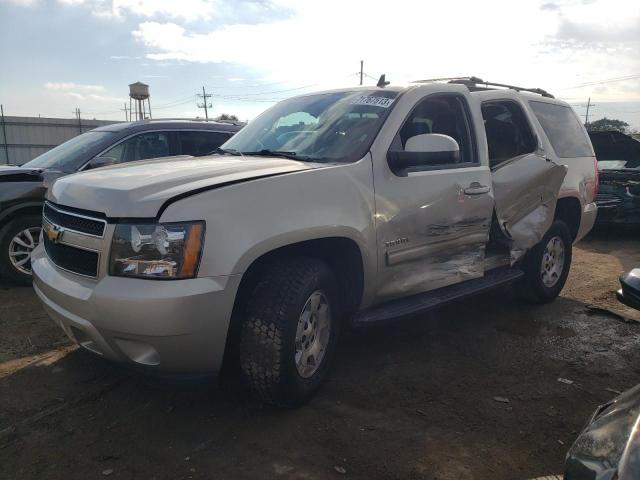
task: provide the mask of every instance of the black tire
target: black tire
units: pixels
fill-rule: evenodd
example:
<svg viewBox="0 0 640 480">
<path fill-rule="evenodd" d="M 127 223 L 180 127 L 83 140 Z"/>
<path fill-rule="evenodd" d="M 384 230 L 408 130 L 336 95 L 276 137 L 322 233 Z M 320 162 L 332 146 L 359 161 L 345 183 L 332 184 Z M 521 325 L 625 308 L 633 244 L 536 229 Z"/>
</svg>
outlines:
<svg viewBox="0 0 640 480">
<path fill-rule="evenodd" d="M 525 278 L 516 285 L 520 297 L 533 303 L 547 303 L 553 301 L 560 293 L 564 286 L 570 270 L 572 255 L 572 244 L 573 240 L 568 226 L 560 220 L 555 220 L 541 241 L 527 253 L 523 263 L 523 269 L 525 273 Z M 552 275 L 556 282 L 551 285 L 544 283 L 542 270 L 545 259 L 545 251 L 550 241 L 555 238 L 560 239 L 564 252 L 564 257 L 561 263 L 563 269 L 559 275 Z"/>
<path fill-rule="evenodd" d="M 335 355 L 340 325 L 340 312 L 335 278 L 331 270 L 324 262 L 306 257 L 299 257 L 280 260 L 273 264 L 263 272 L 246 304 L 240 335 L 239 346 L 241 374 L 246 384 L 255 396 L 263 402 L 281 407 L 295 407 L 307 401 L 320 386 L 329 370 Z M 296 365 L 296 333 L 300 316 L 310 297 L 320 290 L 329 307 L 329 331 L 324 354 L 314 372 L 306 378 L 301 375 Z"/>
<path fill-rule="evenodd" d="M 32 276 L 18 269 L 11 263 L 9 254 L 12 241 L 16 235 L 27 229 L 41 228 L 43 218 L 39 215 L 27 215 L 13 219 L 0 230 L 0 277 L 8 280 L 13 283 L 21 285 L 32 285 Z M 30 272 L 30 259 L 27 263 Z M 39 239 L 35 238 L 36 245 Z"/>
</svg>

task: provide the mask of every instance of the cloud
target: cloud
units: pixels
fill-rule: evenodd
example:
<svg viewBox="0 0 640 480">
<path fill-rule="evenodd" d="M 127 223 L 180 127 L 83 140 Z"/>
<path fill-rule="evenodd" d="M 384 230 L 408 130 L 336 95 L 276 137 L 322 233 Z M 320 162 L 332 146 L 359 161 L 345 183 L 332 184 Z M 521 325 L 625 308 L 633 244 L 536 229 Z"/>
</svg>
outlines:
<svg viewBox="0 0 640 480">
<path fill-rule="evenodd" d="M 543 10 L 552 11 L 556 11 L 560 9 L 560 8 L 557 4 L 549 2 L 550 3 L 545 3 L 540 6 L 540 9 Z"/>
<path fill-rule="evenodd" d="M 79 101 L 91 100 L 95 102 L 106 103 L 123 102 L 126 97 L 120 97 L 105 95 L 105 87 L 99 85 L 79 84 L 71 82 L 48 82 L 43 85 L 46 89 L 56 93 L 65 97 L 69 97 Z"/>
<path fill-rule="evenodd" d="M 100 85 L 96 85 L 78 84 L 70 82 L 48 82 L 44 84 L 46 89 L 53 90 L 64 91 L 68 91 L 75 90 L 73 91 L 92 92 L 103 91 L 106 89 Z"/>
<path fill-rule="evenodd" d="M 209 20 L 215 11 L 213 2 L 205 0 L 113 0 L 93 0 L 93 13 L 97 16 L 105 18 L 122 18 L 128 16 L 138 16 L 149 17 L 162 16 L 181 19 L 188 21 L 199 19 Z"/>
<path fill-rule="evenodd" d="M 601 78 L 628 75 L 640 71 L 636 43 L 640 36 L 637 8 L 625 0 L 556 0 L 544 3 L 542 10 L 539 1 L 519 2 L 517 20 L 505 21 L 504 16 L 491 16 L 490 11 L 502 11 L 511 5 L 508 1 L 494 0 L 490 2 L 440 3 L 437 12 L 425 1 L 396 0 L 393 9 L 384 9 L 384 15 L 376 13 L 375 2 L 332 0 L 301 3 L 290 0 L 278 0 L 274 6 L 294 13 L 269 23 L 248 24 L 240 23 L 217 26 L 205 31 L 172 21 L 144 21 L 132 33 L 134 38 L 147 48 L 147 59 L 159 62 L 187 62 L 242 66 L 247 71 L 268 81 L 278 80 L 329 88 L 352 83 L 361 58 L 365 60 L 365 72 L 376 79 L 383 72 L 395 84 L 420 78 L 473 75 L 507 83 L 539 86 L 551 91 Z M 621 91 L 615 84 L 608 89 L 611 95 Z M 595 52 L 601 42 L 606 50 Z M 590 87 L 575 92 L 590 92 Z"/>
<path fill-rule="evenodd" d="M 8 3 L 23 7 L 27 7 L 31 6 L 35 4 L 37 0 L 0 0 L 0 3 Z"/>
<path fill-rule="evenodd" d="M 570 41 L 583 46 L 596 45 L 603 45 L 632 42 L 633 43 L 640 43 L 640 17 L 633 18 L 617 19 L 617 23 L 585 23 L 577 22 L 567 18 L 561 18 L 559 26 L 555 38 L 560 41 Z"/>
</svg>

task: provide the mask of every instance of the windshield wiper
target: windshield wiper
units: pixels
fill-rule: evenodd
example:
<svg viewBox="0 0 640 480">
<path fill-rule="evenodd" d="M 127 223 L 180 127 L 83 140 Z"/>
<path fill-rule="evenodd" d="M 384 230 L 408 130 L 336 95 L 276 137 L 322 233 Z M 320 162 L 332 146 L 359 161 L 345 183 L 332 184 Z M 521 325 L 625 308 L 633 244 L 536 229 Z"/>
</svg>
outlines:
<svg viewBox="0 0 640 480">
<path fill-rule="evenodd" d="M 218 147 L 209 154 L 228 154 L 238 156 L 242 156 L 242 152 L 240 152 L 234 149 L 226 149 Z"/>
<path fill-rule="evenodd" d="M 281 151 L 275 150 L 263 149 L 259 151 L 240 152 L 245 155 L 258 156 L 273 156 L 285 158 L 294 160 L 303 161 L 315 161 L 308 156 L 298 155 L 292 151 Z"/>
</svg>

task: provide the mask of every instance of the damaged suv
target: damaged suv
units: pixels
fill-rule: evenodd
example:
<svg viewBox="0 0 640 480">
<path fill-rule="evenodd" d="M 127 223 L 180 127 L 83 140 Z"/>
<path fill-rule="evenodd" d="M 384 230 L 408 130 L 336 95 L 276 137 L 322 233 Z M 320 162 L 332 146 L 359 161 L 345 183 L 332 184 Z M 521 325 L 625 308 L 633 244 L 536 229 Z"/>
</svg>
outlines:
<svg viewBox="0 0 640 480">
<path fill-rule="evenodd" d="M 209 158 L 151 161 L 115 166 L 62 178 L 51 187 L 44 210 L 43 242 L 33 254 L 34 288 L 51 318 L 79 345 L 109 359 L 161 372 L 217 373 L 224 363 L 236 364 L 250 389 L 264 402 L 291 407 L 304 401 L 320 386 L 334 357 L 340 329 L 386 322 L 512 281 L 531 300 L 549 302 L 560 293 L 570 269 L 572 245 L 592 228 L 595 218 L 596 171 L 594 153 L 585 131 L 571 108 L 540 89 L 527 93 L 511 88 L 493 88 L 472 78 L 441 83 L 428 81 L 409 87 L 360 87 L 311 94 L 284 100 L 260 115 Z"/>
</svg>

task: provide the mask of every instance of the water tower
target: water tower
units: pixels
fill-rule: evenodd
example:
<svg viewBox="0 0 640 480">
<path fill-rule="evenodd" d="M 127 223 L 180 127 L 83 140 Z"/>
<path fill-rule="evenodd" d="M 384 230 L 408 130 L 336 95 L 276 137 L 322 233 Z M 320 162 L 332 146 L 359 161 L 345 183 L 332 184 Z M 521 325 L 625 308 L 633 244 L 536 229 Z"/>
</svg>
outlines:
<svg viewBox="0 0 640 480">
<path fill-rule="evenodd" d="M 143 83 L 139 81 L 129 85 L 130 93 L 130 119 L 134 118 L 138 120 L 151 119 L 151 111 L 150 102 L 149 85 Z M 145 109 L 145 99 L 147 102 L 147 109 Z M 135 106 L 135 111 L 132 107 L 132 101 Z M 135 112 L 135 118 L 134 115 L 134 110 Z"/>
</svg>

